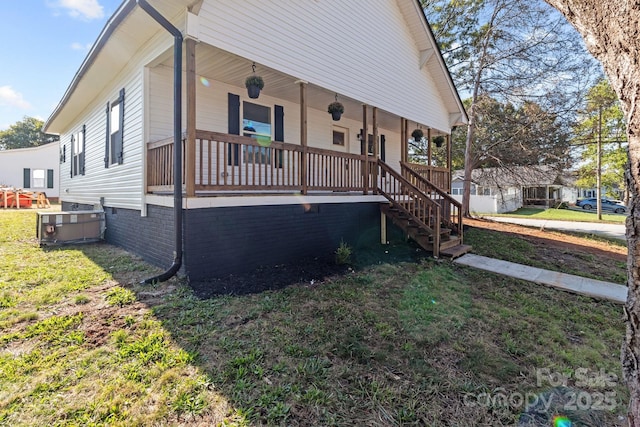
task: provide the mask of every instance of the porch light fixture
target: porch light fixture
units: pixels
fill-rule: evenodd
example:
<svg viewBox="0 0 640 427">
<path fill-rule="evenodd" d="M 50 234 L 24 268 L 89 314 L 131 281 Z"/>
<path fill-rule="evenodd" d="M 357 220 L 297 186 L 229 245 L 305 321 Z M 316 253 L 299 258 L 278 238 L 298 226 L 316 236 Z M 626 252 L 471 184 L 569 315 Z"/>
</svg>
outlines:
<svg viewBox="0 0 640 427">
<path fill-rule="evenodd" d="M 252 68 L 253 74 L 247 77 L 245 81 L 245 85 L 247 89 L 249 98 L 253 99 L 257 99 L 259 97 L 260 93 L 264 86 L 264 82 L 261 76 L 257 76 L 255 73 L 256 65 L 253 61 Z"/>
</svg>

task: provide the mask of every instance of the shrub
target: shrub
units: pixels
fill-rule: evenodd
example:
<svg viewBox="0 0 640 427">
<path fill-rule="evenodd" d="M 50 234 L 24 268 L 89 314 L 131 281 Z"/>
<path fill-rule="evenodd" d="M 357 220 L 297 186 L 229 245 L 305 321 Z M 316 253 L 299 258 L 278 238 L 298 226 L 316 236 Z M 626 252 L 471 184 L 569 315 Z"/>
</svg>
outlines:
<svg viewBox="0 0 640 427">
<path fill-rule="evenodd" d="M 348 244 L 342 241 L 338 247 L 335 252 L 336 260 L 336 264 L 343 265 L 350 264 L 351 262 L 352 249 Z"/>
</svg>

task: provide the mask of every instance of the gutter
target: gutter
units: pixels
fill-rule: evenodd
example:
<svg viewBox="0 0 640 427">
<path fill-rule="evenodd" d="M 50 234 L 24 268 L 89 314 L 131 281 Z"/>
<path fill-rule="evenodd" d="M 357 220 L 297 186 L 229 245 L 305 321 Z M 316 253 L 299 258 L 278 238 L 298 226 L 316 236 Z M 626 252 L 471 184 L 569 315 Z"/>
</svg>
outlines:
<svg viewBox="0 0 640 427">
<path fill-rule="evenodd" d="M 171 266 L 162 274 L 142 280 L 141 284 L 149 284 L 166 281 L 172 277 L 178 272 L 182 265 L 183 250 L 182 249 L 183 229 L 182 206 L 182 153 L 181 146 L 182 134 L 181 129 L 182 107 L 182 49 L 183 37 L 181 31 L 174 26 L 145 0 L 136 0 L 137 4 L 165 29 L 174 36 L 174 113 L 174 210 L 174 220 L 175 242 L 174 260 Z"/>
</svg>

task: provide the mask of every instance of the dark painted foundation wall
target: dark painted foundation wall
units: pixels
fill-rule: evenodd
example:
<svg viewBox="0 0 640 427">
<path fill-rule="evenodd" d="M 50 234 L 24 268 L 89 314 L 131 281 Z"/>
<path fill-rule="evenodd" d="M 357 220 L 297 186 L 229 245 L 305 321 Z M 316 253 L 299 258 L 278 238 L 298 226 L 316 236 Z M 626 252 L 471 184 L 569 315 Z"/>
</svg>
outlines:
<svg viewBox="0 0 640 427">
<path fill-rule="evenodd" d="M 378 244 L 380 237 L 380 212 L 378 203 L 347 203 L 342 204 L 284 205 L 193 209 L 183 211 L 184 225 L 184 253 L 182 273 L 188 275 L 189 279 L 195 281 L 253 271 L 260 266 L 304 261 L 313 258 L 331 258 L 342 239 L 356 249 Z M 141 217 L 139 211 L 126 209 L 105 207 L 106 227 L 105 240 L 140 256 L 146 261 L 161 267 L 167 267 L 172 263 L 174 247 L 173 208 L 148 205 L 147 217 Z M 62 210 L 82 210 L 94 207 L 63 202 Z"/>
<path fill-rule="evenodd" d="M 254 270 L 261 265 L 272 265 L 307 260 L 314 257 L 332 258 L 342 239 L 354 248 L 372 245 L 380 241 L 380 212 L 378 203 L 349 203 L 347 204 L 292 205 L 262 206 L 196 209 L 185 212 L 185 237 L 188 243 L 185 256 L 189 277 L 193 280 L 202 280 L 208 277 L 223 276 Z"/>
</svg>

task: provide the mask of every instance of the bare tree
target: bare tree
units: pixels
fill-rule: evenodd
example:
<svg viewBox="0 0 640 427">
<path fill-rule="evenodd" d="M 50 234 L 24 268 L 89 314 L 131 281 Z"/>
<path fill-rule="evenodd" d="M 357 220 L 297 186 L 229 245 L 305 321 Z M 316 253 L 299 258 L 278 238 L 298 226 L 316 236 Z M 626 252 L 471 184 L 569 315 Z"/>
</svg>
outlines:
<svg viewBox="0 0 640 427">
<path fill-rule="evenodd" d="M 463 200 L 463 213 L 469 216 L 470 182 L 474 156 L 473 150 L 479 118 L 482 112 L 482 100 L 489 97 L 504 103 L 511 103 L 518 107 L 526 103 L 538 104 L 542 110 L 558 115 L 573 110 L 580 97 L 575 95 L 574 86 L 581 92 L 592 82 L 593 61 L 586 53 L 583 45 L 561 16 L 543 3 L 526 0 L 423 0 L 429 14 L 433 10 L 435 34 L 445 40 L 440 43 L 459 90 L 470 95 L 468 110 L 469 121 L 465 143 L 465 170 Z M 455 28 L 461 29 L 457 34 Z"/>
<path fill-rule="evenodd" d="M 627 219 L 628 262 L 628 297 L 624 310 L 626 322 L 626 336 L 622 351 L 622 371 L 630 392 L 628 418 L 629 426 L 640 427 L 640 227 L 640 42 L 640 2 L 624 0 L 544 0 L 560 11 L 582 36 L 589 50 L 601 63 L 613 88 L 621 102 L 621 106 L 626 118 L 629 147 L 629 169 L 627 175 L 627 186 L 631 192 L 630 213 Z"/>
</svg>

